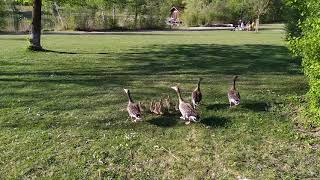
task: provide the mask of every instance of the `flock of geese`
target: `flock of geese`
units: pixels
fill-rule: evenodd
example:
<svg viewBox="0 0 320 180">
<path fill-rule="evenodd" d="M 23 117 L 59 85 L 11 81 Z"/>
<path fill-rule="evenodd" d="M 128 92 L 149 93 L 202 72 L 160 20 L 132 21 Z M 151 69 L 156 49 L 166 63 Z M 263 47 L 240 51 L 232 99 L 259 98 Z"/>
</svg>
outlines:
<svg viewBox="0 0 320 180">
<path fill-rule="evenodd" d="M 180 87 L 176 86 L 170 87 L 176 91 L 178 97 L 179 103 L 175 107 L 176 110 L 180 111 L 181 115 L 181 119 L 185 121 L 185 124 L 189 124 L 192 122 L 199 122 L 200 118 L 199 114 L 197 111 L 197 107 L 199 106 L 202 99 L 202 94 L 200 88 L 200 84 L 203 78 L 199 78 L 197 85 L 197 87 L 193 90 L 192 94 L 192 105 L 184 100 L 181 95 Z M 132 98 L 129 89 L 123 89 L 127 95 L 128 99 L 127 111 L 132 121 L 135 122 L 142 120 L 142 113 L 143 109 L 141 103 L 135 103 Z M 240 105 L 240 94 L 236 88 L 236 81 L 238 78 L 238 76 L 233 76 L 233 83 L 227 94 L 230 106 L 230 107 Z M 162 115 L 164 106 L 161 99 L 158 103 L 153 101 L 150 104 L 150 112 L 158 115 Z M 165 104 L 168 111 L 173 104 L 168 96 L 165 100 Z"/>
</svg>

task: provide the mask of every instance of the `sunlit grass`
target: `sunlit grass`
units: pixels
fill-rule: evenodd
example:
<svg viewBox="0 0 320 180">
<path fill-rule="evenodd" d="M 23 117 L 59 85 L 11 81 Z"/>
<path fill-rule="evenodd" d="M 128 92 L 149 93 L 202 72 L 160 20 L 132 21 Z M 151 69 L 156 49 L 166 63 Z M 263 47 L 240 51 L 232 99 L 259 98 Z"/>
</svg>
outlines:
<svg viewBox="0 0 320 180">
<path fill-rule="evenodd" d="M 285 115 L 291 111 L 285 107 L 288 103 L 288 97 L 305 94 L 307 90 L 306 81 L 301 72 L 299 64 L 291 59 L 280 31 L 267 30 L 259 33 L 219 31 L 211 32 L 158 32 L 122 33 L 107 35 L 43 35 L 43 46 L 53 52 L 32 53 L 26 51 L 26 36 L 0 35 L 0 69 L 0 179 L 15 178 L 50 177 L 71 179 L 108 177 L 115 178 L 157 179 L 206 178 L 231 178 L 244 177 L 253 179 L 306 178 L 319 177 L 320 169 L 319 149 L 312 149 L 311 145 L 317 142 L 309 137 L 303 136 L 295 131 L 292 121 Z M 184 97 L 188 100 L 199 76 L 204 78 L 202 89 L 205 98 L 200 109 L 202 122 L 185 126 L 177 114 L 166 116 L 155 116 L 145 113 L 143 122 L 135 124 L 129 121 L 128 114 L 122 110 L 126 107 L 127 100 L 122 88 L 129 88 L 135 100 L 147 103 L 152 99 L 159 99 L 168 95 L 176 99 L 175 93 L 169 86 L 180 84 Z M 226 93 L 234 74 L 240 75 L 239 88 L 242 98 L 242 105 L 229 110 Z"/>
</svg>

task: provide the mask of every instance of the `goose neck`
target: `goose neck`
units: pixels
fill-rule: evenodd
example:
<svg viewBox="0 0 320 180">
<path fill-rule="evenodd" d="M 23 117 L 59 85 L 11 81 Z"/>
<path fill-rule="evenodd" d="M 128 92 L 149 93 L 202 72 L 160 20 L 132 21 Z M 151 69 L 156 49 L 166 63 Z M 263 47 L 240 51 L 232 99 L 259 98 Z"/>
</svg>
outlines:
<svg viewBox="0 0 320 180">
<path fill-rule="evenodd" d="M 233 84 L 232 88 L 235 89 L 236 89 L 236 79 L 233 80 Z"/>
<path fill-rule="evenodd" d="M 129 90 L 127 93 L 129 103 L 133 103 L 133 101 Z"/>
<path fill-rule="evenodd" d="M 177 91 L 177 92 L 179 100 L 179 104 L 181 102 L 183 102 L 183 98 L 181 97 L 181 93 L 179 88 Z"/>
</svg>

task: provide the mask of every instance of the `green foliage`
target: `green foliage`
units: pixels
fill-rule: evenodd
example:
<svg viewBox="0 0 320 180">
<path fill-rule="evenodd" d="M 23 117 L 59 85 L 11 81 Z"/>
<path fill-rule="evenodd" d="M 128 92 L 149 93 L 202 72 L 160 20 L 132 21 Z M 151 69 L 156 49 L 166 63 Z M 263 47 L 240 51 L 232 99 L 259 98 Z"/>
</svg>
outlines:
<svg viewBox="0 0 320 180">
<path fill-rule="evenodd" d="M 226 1 L 222 0 L 211 1 L 205 0 L 185 0 L 184 2 L 186 5 L 184 15 L 184 20 L 186 24 L 190 26 L 207 25 L 213 23 L 236 23 L 240 19 L 244 21 L 252 21 L 257 18 L 263 15 L 268 15 L 272 14 L 271 10 L 275 10 L 280 11 L 284 4 L 279 3 L 275 3 L 274 1 L 268 0 L 245 0 L 241 1 L 235 0 Z M 271 21 L 274 22 L 279 20 L 275 18 Z M 279 15 L 283 12 L 278 12 Z"/>
<path fill-rule="evenodd" d="M 301 13 L 297 7 L 291 6 L 286 9 L 286 29 L 286 35 L 288 39 L 295 37 L 297 37 L 301 36 L 301 29 L 299 25 L 300 21 L 304 19 L 303 15 L 302 17 L 301 14 Z"/>
<path fill-rule="evenodd" d="M 225 1 L 217 0 L 219 1 L 212 1 L 212 2 L 205 0 L 185 0 L 184 3 L 186 4 L 183 16 L 184 22 L 189 26 L 205 26 L 209 25 L 214 22 L 229 23 L 235 21 L 240 17 L 238 13 L 234 13 L 238 10 L 231 8 L 232 3 Z"/>
<path fill-rule="evenodd" d="M 1 32 L 1 27 L 2 29 L 5 24 L 5 18 L 6 14 L 5 9 L 5 5 L 4 1 L 0 1 L 0 30 Z"/>
<path fill-rule="evenodd" d="M 308 96 L 310 100 L 310 106 L 309 110 L 315 118 L 314 117 L 316 125 L 320 125 L 320 67 L 320 5 L 317 0 L 297 1 L 289 0 L 288 5 L 293 8 L 301 14 L 298 17 L 296 26 L 297 32 L 289 32 L 289 42 L 291 50 L 294 55 L 302 57 L 304 71 L 309 80 L 310 89 L 308 93 Z"/>
<path fill-rule="evenodd" d="M 166 24 L 166 19 L 169 15 L 170 9 L 174 3 L 179 3 L 179 1 L 173 0 L 128 0 L 114 1 L 92 0 L 82 1 L 80 3 L 70 3 L 73 1 L 58 1 L 58 5 L 60 8 L 59 12 L 62 17 L 58 17 L 57 13 L 53 13 L 54 1 L 46 1 L 43 3 L 45 11 L 50 12 L 55 20 L 56 24 L 55 28 L 60 26 L 63 22 L 66 29 L 81 30 L 90 30 L 113 29 L 119 28 L 128 29 L 142 29 L 163 28 Z"/>
<path fill-rule="evenodd" d="M 205 6 L 209 5 L 204 3 L 205 0 L 197 1 L 199 0 L 186 0 L 185 3 L 186 5 L 185 10 L 183 16 L 184 22 L 189 26 L 199 26 L 197 25 L 201 24 L 199 19 L 199 15 L 202 10 L 203 10 L 203 6 Z"/>
<path fill-rule="evenodd" d="M 274 22 L 284 22 L 286 19 L 286 11 L 287 9 L 285 4 L 285 0 L 271 0 L 270 3 L 270 5 L 267 12 L 263 18 L 262 19 L 263 22 L 271 23 Z"/>
<path fill-rule="evenodd" d="M 43 0 L 42 3 L 45 17 L 43 21 L 43 28 L 47 30 L 57 29 L 58 30 L 66 29 L 77 30 L 96 30 L 121 28 L 126 29 L 145 29 L 164 28 L 172 6 L 181 7 L 182 18 L 185 25 L 190 26 L 206 26 L 215 23 L 237 23 L 239 19 L 246 21 L 252 21 L 256 16 L 255 8 L 260 6 L 260 1 L 254 0 L 232 0 L 228 1 L 220 0 L 80 0 Z M 32 6 L 32 0 L 9 0 L 21 5 L 25 5 Z M 271 3 L 273 11 L 281 9 L 281 3 L 275 3 Z M 59 15 L 54 8 L 57 4 L 59 7 Z M 266 17 L 269 17 L 271 13 L 267 10 Z M 273 2 L 277 0 L 271 0 Z"/>
</svg>

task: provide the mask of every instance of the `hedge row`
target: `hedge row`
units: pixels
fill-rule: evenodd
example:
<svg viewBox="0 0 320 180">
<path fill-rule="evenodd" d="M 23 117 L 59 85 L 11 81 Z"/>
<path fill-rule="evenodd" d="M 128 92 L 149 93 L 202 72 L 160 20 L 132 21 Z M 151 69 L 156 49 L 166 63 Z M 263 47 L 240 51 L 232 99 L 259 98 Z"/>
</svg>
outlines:
<svg viewBox="0 0 320 180">
<path fill-rule="evenodd" d="M 293 12 L 295 16 L 290 17 L 297 17 L 290 22 L 289 27 L 291 26 L 288 30 L 290 48 L 293 54 L 302 57 L 302 62 L 304 70 L 305 75 L 308 77 L 310 89 L 308 93 L 308 98 L 310 102 L 308 109 L 314 120 L 313 123 L 319 126 L 320 124 L 320 3 L 316 0 L 306 0 L 304 1 L 288 0 L 288 5 L 293 8 Z M 296 24 L 295 28 L 292 29 L 292 24 Z"/>
</svg>

